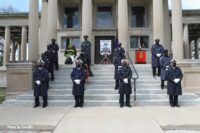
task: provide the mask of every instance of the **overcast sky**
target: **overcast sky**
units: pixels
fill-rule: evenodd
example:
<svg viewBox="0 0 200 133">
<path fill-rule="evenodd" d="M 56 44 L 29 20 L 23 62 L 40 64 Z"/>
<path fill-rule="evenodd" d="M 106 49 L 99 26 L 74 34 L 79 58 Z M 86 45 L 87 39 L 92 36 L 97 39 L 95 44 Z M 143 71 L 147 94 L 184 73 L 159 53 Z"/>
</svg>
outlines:
<svg viewBox="0 0 200 133">
<path fill-rule="evenodd" d="M 0 8 L 2 7 L 6 7 L 11 6 L 17 9 L 18 11 L 23 12 L 27 12 L 29 8 L 28 7 L 29 5 L 28 4 L 29 0 L 0 0 Z M 200 9 L 200 0 L 182 0 L 182 3 L 183 9 Z M 171 0 L 169 0 L 169 5 L 171 8 Z M 40 2 L 40 9 L 41 7 L 41 1 L 43 0 L 39 0 Z"/>
</svg>

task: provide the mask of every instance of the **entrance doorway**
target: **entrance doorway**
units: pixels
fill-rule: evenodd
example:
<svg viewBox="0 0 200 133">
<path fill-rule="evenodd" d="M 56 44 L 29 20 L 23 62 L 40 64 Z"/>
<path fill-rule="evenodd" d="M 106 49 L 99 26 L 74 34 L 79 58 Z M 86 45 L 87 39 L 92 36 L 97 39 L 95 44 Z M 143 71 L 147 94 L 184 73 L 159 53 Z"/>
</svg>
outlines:
<svg viewBox="0 0 200 133">
<path fill-rule="evenodd" d="M 110 61 L 112 62 L 113 58 L 113 54 L 115 46 L 115 36 L 95 36 L 95 64 L 100 64 L 104 57 L 101 53 L 102 42 L 108 42 L 108 45 L 107 45 L 111 50 L 110 49 L 111 54 L 107 56 Z"/>
</svg>

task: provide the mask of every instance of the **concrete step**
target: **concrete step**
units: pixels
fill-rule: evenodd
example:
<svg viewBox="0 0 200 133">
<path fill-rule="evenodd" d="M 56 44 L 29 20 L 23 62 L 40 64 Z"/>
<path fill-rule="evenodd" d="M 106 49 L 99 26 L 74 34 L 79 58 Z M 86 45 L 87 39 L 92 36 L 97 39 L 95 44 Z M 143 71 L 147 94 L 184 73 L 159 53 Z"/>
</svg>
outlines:
<svg viewBox="0 0 200 133">
<path fill-rule="evenodd" d="M 110 89 L 87 89 L 85 92 L 85 94 L 118 94 L 118 90 Z M 139 89 L 135 92 L 137 92 L 137 94 L 167 94 L 167 90 L 155 89 Z M 72 88 L 68 89 L 49 89 L 49 92 L 47 92 L 51 95 L 52 94 L 71 94 L 72 92 Z M 33 94 L 33 92 L 30 92 L 30 94 Z"/>
<path fill-rule="evenodd" d="M 85 94 L 85 100 L 118 100 L 119 98 L 119 94 Z M 137 94 L 137 100 L 153 100 L 164 99 L 168 99 L 169 97 L 168 95 L 164 94 Z M 48 98 L 50 100 L 73 100 L 73 98 L 74 98 L 72 94 L 62 94 L 58 95 L 49 95 Z M 16 100 L 34 100 L 34 98 L 32 94 L 24 94 L 26 95 L 21 95 L 16 97 Z M 187 99 L 194 99 L 198 98 L 198 96 L 190 94 L 185 94 L 179 97 L 180 101 L 182 99 L 186 100 Z M 134 98 L 132 94 L 131 96 L 132 100 Z"/>
<path fill-rule="evenodd" d="M 141 100 L 135 101 L 131 100 L 131 106 L 132 104 L 134 109 L 134 106 L 169 106 L 169 102 L 168 99 L 164 99 L 160 100 Z M 98 100 L 85 100 L 84 107 L 95 106 L 119 106 L 118 100 L 106 100 L 102 101 Z M 3 103 L 3 106 L 9 107 L 10 106 L 27 106 L 32 107 L 34 105 L 34 101 L 32 100 L 17 100 L 13 99 L 15 100 L 8 100 Z M 48 105 L 51 106 L 73 106 L 74 104 L 74 100 L 48 100 Z M 180 107 L 181 106 L 199 106 L 200 104 L 200 99 L 195 99 L 197 100 L 179 100 Z M 42 101 L 41 102 L 42 104 Z"/>
<path fill-rule="evenodd" d="M 104 80 L 106 81 L 102 80 L 98 80 L 90 79 L 88 83 L 86 83 L 86 85 L 90 84 L 99 85 L 106 84 L 107 85 L 111 85 L 115 84 L 115 80 L 114 79 L 112 80 Z M 50 85 L 65 84 L 72 84 L 72 80 L 59 80 L 51 82 L 50 81 Z M 152 80 L 144 81 L 146 80 L 139 80 L 135 82 L 138 84 L 151 84 L 149 83 L 154 84 L 160 84 L 160 81 Z"/>
<path fill-rule="evenodd" d="M 114 89 L 115 85 L 114 84 L 110 85 L 103 84 L 101 85 L 92 84 L 88 83 L 85 87 L 87 89 Z M 160 84 L 136 84 L 136 88 L 139 89 L 160 89 Z M 50 89 L 61 89 L 72 88 L 72 84 L 58 84 L 54 85 L 50 85 Z M 133 85 L 132 88 L 134 87 Z"/>
</svg>

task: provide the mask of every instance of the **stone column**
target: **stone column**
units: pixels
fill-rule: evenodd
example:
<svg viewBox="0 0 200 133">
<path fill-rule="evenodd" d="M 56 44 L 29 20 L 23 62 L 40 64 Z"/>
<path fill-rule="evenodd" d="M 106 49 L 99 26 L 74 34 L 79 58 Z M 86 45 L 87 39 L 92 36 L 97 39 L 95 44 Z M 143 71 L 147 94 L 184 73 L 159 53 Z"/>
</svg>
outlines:
<svg viewBox="0 0 200 133">
<path fill-rule="evenodd" d="M 169 11 L 168 0 L 164 0 L 163 2 L 164 6 L 164 43 L 166 50 L 167 48 L 170 54 L 172 52 L 171 41 L 171 21 L 169 20 L 171 20 L 169 15 Z"/>
<path fill-rule="evenodd" d="M 48 22 L 47 24 L 48 12 L 47 13 L 48 9 L 48 4 L 46 0 L 43 0 L 42 3 L 41 18 L 40 32 L 39 45 L 39 52 L 40 54 L 47 50 L 47 43 L 48 45 L 47 40 L 47 26 Z"/>
<path fill-rule="evenodd" d="M 27 42 L 27 31 L 26 26 L 23 26 L 22 28 L 22 32 L 21 45 L 21 60 L 24 61 L 26 60 L 26 56 Z"/>
<path fill-rule="evenodd" d="M 81 40 L 84 41 L 84 40 L 83 36 L 86 35 L 88 35 L 88 39 L 92 44 L 93 40 L 92 32 L 93 24 L 93 5 L 92 0 L 83 0 L 82 3 L 82 31 Z M 92 51 L 91 56 L 92 54 L 91 58 L 91 62 L 93 65 L 94 61 L 94 54 L 95 48 L 93 43 L 91 47 L 91 53 Z"/>
<path fill-rule="evenodd" d="M 21 61 L 21 55 L 22 53 L 21 44 L 18 44 L 18 61 Z"/>
<path fill-rule="evenodd" d="M 93 12 L 92 8 L 93 10 L 92 5 L 92 0 L 83 0 L 82 3 L 83 1 L 82 6 L 82 36 L 81 40 L 83 41 L 84 40 L 83 37 L 84 35 L 88 35 L 88 38 L 91 42 L 92 40 L 92 33 L 93 21 L 92 17 L 93 19 L 92 12 Z"/>
<path fill-rule="evenodd" d="M 38 51 L 39 35 L 39 1 L 37 0 L 29 0 L 29 61 L 37 61 L 39 52 Z"/>
<path fill-rule="evenodd" d="M 125 50 L 128 51 L 128 40 L 129 36 L 128 31 L 128 1 L 126 0 L 118 0 L 118 36 L 119 42 L 121 42 Z"/>
<path fill-rule="evenodd" d="M 158 38 L 159 40 L 160 38 L 160 43 L 163 44 L 164 44 L 164 16 L 163 18 L 164 14 L 164 10 L 163 5 L 164 7 L 163 0 L 153 0 L 153 36 L 154 40 Z"/>
<path fill-rule="evenodd" d="M 183 34 L 182 17 L 182 1 L 180 0 L 172 0 L 172 44 L 173 54 L 173 58 L 177 60 L 178 61 L 182 60 L 183 58 Z"/>
<path fill-rule="evenodd" d="M 184 50 L 184 57 L 185 59 L 189 59 L 190 57 L 190 53 L 189 55 L 190 51 L 189 42 L 189 37 L 188 24 L 184 24 L 183 36 Z"/>
<path fill-rule="evenodd" d="M 10 58 L 10 28 L 11 27 L 7 26 L 5 28 L 5 38 L 4 49 L 4 53 L 3 66 L 5 67 L 8 62 L 9 62 Z"/>
<path fill-rule="evenodd" d="M 48 19 L 47 23 L 48 21 L 48 28 L 47 32 L 48 30 L 47 35 L 48 35 L 47 40 L 48 38 L 47 43 L 51 43 L 51 40 L 52 38 L 57 39 L 57 17 L 58 13 L 57 15 L 58 9 L 58 1 L 56 0 L 48 0 L 48 16 L 47 21 Z"/>
<path fill-rule="evenodd" d="M 12 59 L 11 57 L 12 61 L 15 61 L 15 47 L 16 43 L 15 45 L 16 42 L 13 41 L 11 44 L 11 51 Z"/>
</svg>

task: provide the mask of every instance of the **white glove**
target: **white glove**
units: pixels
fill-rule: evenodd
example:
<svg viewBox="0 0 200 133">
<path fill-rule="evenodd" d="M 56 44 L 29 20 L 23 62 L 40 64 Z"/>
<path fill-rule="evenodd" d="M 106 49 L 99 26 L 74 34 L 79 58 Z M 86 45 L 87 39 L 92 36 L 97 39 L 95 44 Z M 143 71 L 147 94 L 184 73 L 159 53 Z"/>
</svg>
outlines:
<svg viewBox="0 0 200 133">
<path fill-rule="evenodd" d="M 128 84 L 128 79 L 126 78 L 122 80 L 124 81 L 124 83 Z"/>
<path fill-rule="evenodd" d="M 168 70 L 169 66 L 166 66 L 166 72 Z"/>
<path fill-rule="evenodd" d="M 118 66 L 118 71 L 121 67 L 123 66 Z"/>
<path fill-rule="evenodd" d="M 78 79 L 77 79 L 73 81 L 77 84 L 80 84 L 80 80 Z"/>
<path fill-rule="evenodd" d="M 156 56 L 159 57 L 162 55 L 159 53 L 157 53 Z"/>
<path fill-rule="evenodd" d="M 41 83 L 42 82 L 38 80 L 36 81 L 35 81 L 37 85 L 40 85 Z"/>
<path fill-rule="evenodd" d="M 178 83 L 180 80 L 181 79 L 175 78 L 174 81 L 176 83 Z"/>
</svg>

